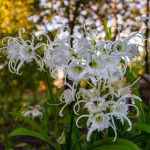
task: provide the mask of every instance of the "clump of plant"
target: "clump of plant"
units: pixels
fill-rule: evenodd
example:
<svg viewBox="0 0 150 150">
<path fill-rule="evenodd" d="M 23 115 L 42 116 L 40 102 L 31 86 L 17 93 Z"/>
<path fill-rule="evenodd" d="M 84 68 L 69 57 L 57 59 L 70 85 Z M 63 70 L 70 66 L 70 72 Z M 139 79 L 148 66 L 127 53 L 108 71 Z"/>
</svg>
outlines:
<svg viewBox="0 0 150 150">
<path fill-rule="evenodd" d="M 66 26 L 59 29 L 55 38 L 52 42 L 47 34 L 40 34 L 37 38 L 40 42 L 35 45 L 34 40 L 35 36 L 33 35 L 31 40 L 25 40 L 22 38 L 21 31 L 25 32 L 24 28 L 19 29 L 19 37 L 14 38 L 12 37 L 7 37 L 3 39 L 2 44 L 7 38 L 7 44 L 1 49 L 9 61 L 8 67 L 11 72 L 21 75 L 20 69 L 25 62 L 29 63 L 34 60 L 36 61 L 40 71 L 44 71 L 46 79 L 52 105 L 59 136 L 60 136 L 57 140 L 57 144 L 51 141 L 48 135 L 36 124 L 27 117 L 31 112 L 33 116 L 37 116 L 35 113 L 41 114 L 41 112 L 34 110 L 25 112 L 21 114 L 12 112 L 11 114 L 22 119 L 35 128 L 37 132 L 28 130 L 24 128 L 16 129 L 11 132 L 10 136 L 23 135 L 30 135 L 42 139 L 53 149 L 58 149 L 59 144 L 60 145 L 59 149 L 65 150 L 71 150 L 75 149 L 79 150 L 106 149 L 118 149 L 138 150 L 142 148 L 146 149 L 150 148 L 149 140 L 150 126 L 148 125 L 149 119 L 149 110 L 148 108 L 147 120 L 143 108 L 142 103 L 136 83 L 140 78 L 135 81 L 131 73 L 132 65 L 134 59 L 138 60 L 138 57 L 142 57 L 144 65 L 144 60 L 139 52 L 139 48 L 142 48 L 146 55 L 146 50 L 142 45 L 129 42 L 132 38 L 137 36 L 146 40 L 143 34 L 145 27 L 141 32 L 137 32 L 121 40 L 119 31 L 118 39 L 114 41 L 111 41 L 111 28 L 115 26 L 107 28 L 106 19 L 104 22 L 105 40 L 101 41 L 97 39 L 98 32 L 93 29 L 88 32 L 86 28 L 86 24 L 89 20 L 85 23 L 84 30 L 85 28 L 86 37 L 78 37 L 74 35 L 66 34 L 62 35 L 62 31 L 70 33 L 70 29 Z M 56 78 L 56 71 L 63 68 L 64 74 L 64 85 L 69 87 L 60 96 L 60 101 L 63 106 L 61 110 L 59 110 L 59 116 L 63 118 L 63 111 L 70 103 L 72 106 L 71 114 L 69 120 L 69 130 L 65 129 L 61 133 L 56 107 L 57 104 L 54 102 L 52 90 L 49 79 L 49 72 L 51 76 L 51 77 Z M 88 131 L 86 135 L 78 131 L 78 128 L 81 128 L 81 123 L 87 127 Z M 122 83 L 125 73 L 131 85 L 125 87 Z M 138 123 L 132 125 L 132 118 L 136 117 Z M 125 137 L 129 133 L 133 136 L 128 141 Z M 47 38 L 47 42 L 42 42 L 42 36 Z M 137 112 L 133 113 L 131 117 L 130 112 L 131 108 Z M 128 61 L 131 61 L 131 68 L 128 67 Z M 67 78 L 73 82 L 71 84 L 67 82 Z M 139 128 L 139 133 L 133 131 Z M 84 114 L 83 115 L 81 109 L 85 109 Z M 131 103 L 126 100 L 131 99 Z M 62 82 L 57 85 L 59 86 Z M 48 74 L 47 67 L 49 71 Z M 47 107 L 45 107 L 46 112 Z"/>
</svg>

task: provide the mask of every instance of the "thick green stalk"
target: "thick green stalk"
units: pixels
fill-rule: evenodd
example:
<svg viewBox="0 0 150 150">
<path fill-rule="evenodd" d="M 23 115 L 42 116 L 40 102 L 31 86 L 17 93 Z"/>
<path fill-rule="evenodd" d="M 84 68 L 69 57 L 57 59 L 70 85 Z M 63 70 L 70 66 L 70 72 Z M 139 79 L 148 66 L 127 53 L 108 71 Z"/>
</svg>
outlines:
<svg viewBox="0 0 150 150">
<path fill-rule="evenodd" d="M 73 102 L 71 114 L 70 126 L 68 134 L 67 141 L 68 142 L 67 145 L 67 150 L 70 150 L 71 148 L 71 137 L 73 125 L 74 117 L 74 113 L 73 109 L 76 99 L 76 93 L 79 91 L 80 83 L 77 85 L 77 88 L 75 94 L 75 101 Z"/>
<path fill-rule="evenodd" d="M 47 83 L 47 86 L 49 91 L 50 97 L 52 104 L 55 104 L 54 101 L 52 89 L 50 82 L 49 75 L 47 71 L 47 69 L 44 65 L 45 73 L 44 71 L 46 80 Z M 58 120 L 58 115 L 57 114 L 55 105 L 52 105 L 53 109 L 53 111 L 55 118 L 57 128 L 59 136 L 61 135 L 61 132 Z"/>
</svg>

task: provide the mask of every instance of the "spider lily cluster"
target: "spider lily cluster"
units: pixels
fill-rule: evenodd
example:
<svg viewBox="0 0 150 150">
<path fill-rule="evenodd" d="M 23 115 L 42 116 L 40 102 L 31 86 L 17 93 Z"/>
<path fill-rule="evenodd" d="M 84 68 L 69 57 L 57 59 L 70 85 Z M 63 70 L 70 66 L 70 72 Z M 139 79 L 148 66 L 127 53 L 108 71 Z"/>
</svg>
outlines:
<svg viewBox="0 0 150 150">
<path fill-rule="evenodd" d="M 146 55 L 146 50 L 142 45 L 130 43 L 130 40 L 134 37 L 139 36 L 144 39 L 143 33 L 145 28 L 141 32 L 135 33 L 126 38 L 122 40 L 118 36 L 118 40 L 112 41 L 106 37 L 107 40 L 103 41 L 97 40 L 96 35 L 97 34 L 96 30 L 91 30 L 89 33 L 84 26 L 87 37 L 82 37 L 80 38 L 74 35 L 67 35 L 60 38 L 60 32 L 62 28 L 69 31 L 71 30 L 67 27 L 63 27 L 58 31 L 53 43 L 46 34 L 42 34 L 47 38 L 47 43 L 41 42 L 35 45 L 34 42 L 34 36 L 32 36 L 32 40 L 24 40 L 21 35 L 21 31 L 26 31 L 23 27 L 19 31 L 19 37 L 16 38 L 8 37 L 4 38 L 3 43 L 6 38 L 8 38 L 7 45 L 1 49 L 5 54 L 9 60 L 8 66 L 10 71 L 20 75 L 20 69 L 24 62 L 30 63 L 34 59 L 40 67 L 39 70 L 44 70 L 43 67 L 45 65 L 49 68 L 49 72 L 53 78 L 56 78 L 56 74 L 57 70 L 63 68 L 64 70 L 64 84 L 70 87 L 62 93 L 60 97 L 61 104 L 64 104 L 58 115 L 63 116 L 63 110 L 66 106 L 75 101 L 73 109 L 75 114 L 79 115 L 80 109 L 85 107 L 87 114 L 83 114 L 78 117 L 76 121 L 76 125 L 80 128 L 78 124 L 80 119 L 87 117 L 86 125 L 89 130 L 87 134 L 87 141 L 90 141 L 90 137 L 93 131 L 97 130 L 99 131 L 103 131 L 111 126 L 114 131 L 115 135 L 114 141 L 117 136 L 116 127 L 114 122 L 114 118 L 118 119 L 123 125 L 125 120 L 128 122 L 129 126 L 128 130 L 132 129 L 132 123 L 128 115 L 129 111 L 129 107 L 134 107 L 137 111 L 136 117 L 139 115 L 139 111 L 135 104 L 135 99 L 141 101 L 142 101 L 140 97 L 133 95 L 131 89 L 132 85 L 125 87 L 121 84 L 128 65 L 128 60 L 130 60 L 132 69 L 133 59 L 140 57 L 143 59 L 139 52 L 139 46 L 143 49 Z M 76 88 L 79 83 L 83 84 L 84 82 L 88 83 L 86 87 L 80 87 L 79 91 L 76 91 Z M 74 83 L 71 85 L 67 82 L 66 77 Z M 131 104 L 127 103 L 126 98 L 131 98 Z M 41 34 L 36 38 L 42 42 Z M 44 49 L 39 52 L 39 48 Z"/>
</svg>

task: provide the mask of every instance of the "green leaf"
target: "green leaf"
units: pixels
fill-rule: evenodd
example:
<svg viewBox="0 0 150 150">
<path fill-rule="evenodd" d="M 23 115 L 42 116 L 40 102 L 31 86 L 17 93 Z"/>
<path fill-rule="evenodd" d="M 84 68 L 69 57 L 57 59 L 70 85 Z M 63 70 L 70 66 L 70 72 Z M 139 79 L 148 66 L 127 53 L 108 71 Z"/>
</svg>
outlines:
<svg viewBox="0 0 150 150">
<path fill-rule="evenodd" d="M 132 84 L 136 81 L 135 80 L 133 76 L 132 72 L 130 72 L 130 70 L 129 65 L 126 70 L 126 75 L 130 83 L 131 84 L 133 89 L 134 89 L 133 92 L 134 94 L 140 97 L 140 95 L 137 84 L 136 82 L 133 86 Z M 141 122 L 145 123 L 146 118 L 145 120 L 145 114 L 142 104 L 142 102 L 138 100 L 135 100 L 135 104 L 139 109 L 141 113 L 138 118 L 139 122 Z M 124 60 L 122 58 L 121 62 L 124 64 L 125 64 Z"/>
<path fill-rule="evenodd" d="M 47 134 L 48 130 L 48 115 L 47 108 L 47 104 L 48 103 L 44 102 L 44 130 Z"/>
<path fill-rule="evenodd" d="M 11 148 L 8 136 L 5 126 L 3 126 L 4 134 L 5 140 L 5 144 L 6 150 Z"/>
<path fill-rule="evenodd" d="M 77 142 L 80 138 L 81 136 L 80 132 L 79 132 L 77 127 L 76 126 L 75 120 L 74 122 L 72 132 L 73 145 L 72 143 L 73 146 L 77 141 L 76 148 L 76 150 L 83 150 L 81 141 Z"/>
<path fill-rule="evenodd" d="M 45 141 L 48 142 L 42 135 L 36 132 L 23 128 L 18 128 L 20 129 L 15 129 L 15 130 L 11 132 L 9 136 L 13 136 L 22 135 L 26 135 L 36 137 Z"/>
<path fill-rule="evenodd" d="M 45 138 L 47 142 L 48 142 L 52 149 L 56 149 L 56 147 L 51 140 L 47 134 L 35 123 L 28 118 L 15 112 L 13 112 L 9 113 L 20 118 L 27 122 L 29 124 L 41 134 L 44 138 L 44 140 Z"/>
<path fill-rule="evenodd" d="M 150 140 L 150 135 L 148 134 L 141 134 L 136 136 L 135 136 L 129 139 L 130 141 L 136 144 L 138 144 L 142 142 L 145 142 Z"/>
<path fill-rule="evenodd" d="M 66 142 L 64 130 L 61 135 L 57 140 L 58 143 L 61 144 L 66 144 Z"/>
<path fill-rule="evenodd" d="M 142 130 L 148 133 L 150 133 L 150 125 L 148 125 L 144 123 L 135 123 L 137 124 L 133 124 L 132 130 L 133 130 L 137 129 Z"/>
<path fill-rule="evenodd" d="M 120 138 L 117 138 L 116 141 L 113 142 L 114 137 L 110 137 L 112 138 L 108 138 L 97 141 L 86 149 L 87 150 L 101 149 L 102 150 L 139 150 L 139 148 L 135 144 L 128 140 Z"/>
<path fill-rule="evenodd" d="M 109 28 L 109 40 L 111 40 L 111 28 Z"/>
<path fill-rule="evenodd" d="M 150 100 L 149 98 L 149 103 L 147 115 L 146 122 L 146 124 L 149 124 L 150 114 Z"/>
<path fill-rule="evenodd" d="M 78 143 L 79 141 L 80 143 L 82 139 L 83 140 L 87 138 L 87 135 L 82 135 L 84 136 L 81 136 L 79 140 L 77 140 L 71 149 L 72 150 L 74 150 L 76 146 Z"/>
<path fill-rule="evenodd" d="M 31 147 L 26 143 L 21 143 L 17 145 L 16 144 L 15 148 L 19 147 L 23 147 L 29 150 L 31 150 Z"/>
<path fill-rule="evenodd" d="M 105 37 L 107 40 L 107 21 L 105 17 L 104 19 L 104 25 Z"/>
<path fill-rule="evenodd" d="M 145 148 L 146 150 L 150 150 L 150 141 L 148 141 Z"/>
</svg>

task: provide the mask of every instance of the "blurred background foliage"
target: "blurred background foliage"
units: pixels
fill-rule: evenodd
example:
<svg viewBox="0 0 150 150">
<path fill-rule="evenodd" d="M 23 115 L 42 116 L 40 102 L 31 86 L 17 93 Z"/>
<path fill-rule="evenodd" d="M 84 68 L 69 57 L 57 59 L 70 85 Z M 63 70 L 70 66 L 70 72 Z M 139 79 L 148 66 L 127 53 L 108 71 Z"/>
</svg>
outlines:
<svg viewBox="0 0 150 150">
<path fill-rule="evenodd" d="M 71 28 L 70 34 L 74 33 L 78 36 L 85 35 L 83 27 L 86 19 L 90 19 L 94 21 L 94 26 L 91 28 L 96 28 L 99 33 L 100 39 L 102 39 L 103 33 L 103 21 L 105 17 L 108 23 L 108 27 L 112 25 L 117 26 L 121 33 L 121 38 L 125 37 L 135 31 L 139 31 L 147 25 L 147 20 L 141 20 L 141 24 L 137 25 L 136 21 L 141 17 L 148 16 L 149 14 L 149 0 L 4 0 L 0 0 L 0 47 L 2 47 L 2 39 L 7 36 L 15 37 L 18 36 L 18 31 L 20 27 L 24 27 L 26 31 L 23 35 L 23 39 L 30 39 L 33 34 L 37 35 L 41 32 L 48 34 L 51 40 L 53 40 L 59 27 L 61 27 L 65 25 Z M 44 99 L 48 99 L 48 95 L 47 91 L 44 77 L 44 73 L 37 70 L 37 66 L 35 62 L 32 62 L 28 64 L 25 63 L 21 69 L 22 75 L 13 74 L 8 70 L 7 63 L 7 58 L 4 56 L 0 58 L 0 108 L 1 112 L 0 123 L 5 125 L 13 123 L 13 118 L 8 118 L 7 113 L 11 111 L 17 111 L 25 104 L 30 105 L 34 105 L 38 103 L 43 105 Z M 149 69 L 144 69 L 149 67 L 147 62 L 145 66 L 142 65 L 141 60 L 134 62 L 132 71 L 136 79 L 140 75 L 145 73 L 149 74 Z M 59 103 L 58 98 L 63 90 L 57 88 L 55 81 L 51 78 L 53 89 L 54 97 L 57 103 Z M 115 28 L 113 28 L 112 33 L 112 40 L 118 38 L 118 30 Z M 143 46 L 149 47 L 145 42 Z M 51 111 L 49 111 L 49 115 L 52 116 Z M 60 110 L 61 106 L 58 106 L 58 110 Z M 56 80 L 62 80 L 61 78 Z M 65 113 L 68 113 L 67 109 Z M 87 29 L 91 29 L 90 27 Z"/>
</svg>

